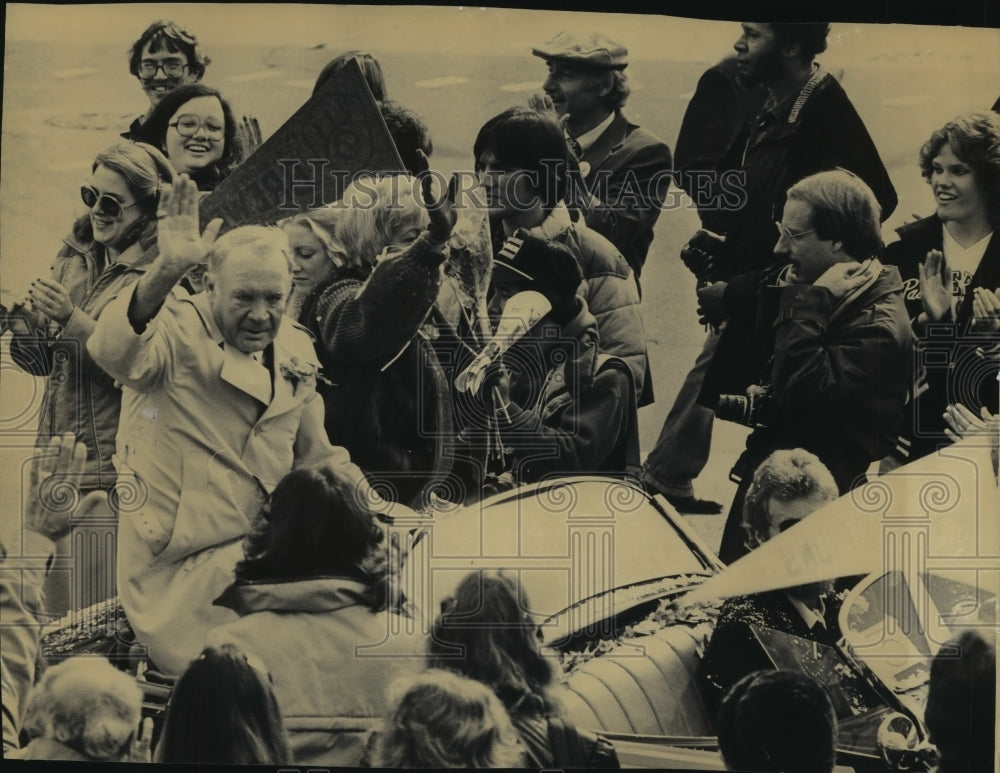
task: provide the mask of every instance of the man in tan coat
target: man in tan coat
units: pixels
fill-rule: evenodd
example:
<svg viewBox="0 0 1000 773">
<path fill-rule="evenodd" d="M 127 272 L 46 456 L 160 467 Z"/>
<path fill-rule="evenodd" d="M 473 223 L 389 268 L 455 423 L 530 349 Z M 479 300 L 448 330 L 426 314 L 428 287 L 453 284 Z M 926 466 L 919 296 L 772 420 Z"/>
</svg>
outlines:
<svg viewBox="0 0 1000 773">
<path fill-rule="evenodd" d="M 198 235 L 195 185 L 185 178 L 160 205 L 159 256 L 132 292 L 124 293 L 106 307 L 88 344 L 94 360 L 124 386 L 117 450 L 119 523 L 118 538 L 118 592 L 130 622 L 158 668 L 178 674 L 197 655 L 210 628 L 236 618 L 232 611 L 213 605 L 213 601 L 232 581 L 232 568 L 242 556 L 241 541 L 270 491 L 293 466 L 324 461 L 350 466 L 347 450 L 330 445 L 323 427 L 323 406 L 315 391 L 318 364 L 309 335 L 294 322 L 281 322 L 290 287 L 286 240 L 280 231 L 251 226 L 235 229 L 211 245 L 222 221 L 210 223 L 203 241 Z M 204 293 L 184 298 L 170 291 L 192 266 L 207 259 Z M 351 464 L 361 486 L 362 473 Z"/>
</svg>

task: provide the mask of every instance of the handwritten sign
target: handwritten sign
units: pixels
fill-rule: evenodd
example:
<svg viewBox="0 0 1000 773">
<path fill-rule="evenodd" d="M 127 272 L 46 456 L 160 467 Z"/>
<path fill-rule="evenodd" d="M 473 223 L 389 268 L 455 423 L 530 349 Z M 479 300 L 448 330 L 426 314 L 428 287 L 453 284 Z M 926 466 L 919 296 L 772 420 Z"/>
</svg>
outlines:
<svg viewBox="0 0 1000 773">
<path fill-rule="evenodd" d="M 200 218 L 203 224 L 216 217 L 222 217 L 225 229 L 248 224 L 272 224 L 297 212 L 327 204 L 339 199 L 347 185 L 361 173 L 395 173 L 404 169 L 379 109 L 356 62 L 350 61 L 209 195 L 201 201 Z"/>
</svg>

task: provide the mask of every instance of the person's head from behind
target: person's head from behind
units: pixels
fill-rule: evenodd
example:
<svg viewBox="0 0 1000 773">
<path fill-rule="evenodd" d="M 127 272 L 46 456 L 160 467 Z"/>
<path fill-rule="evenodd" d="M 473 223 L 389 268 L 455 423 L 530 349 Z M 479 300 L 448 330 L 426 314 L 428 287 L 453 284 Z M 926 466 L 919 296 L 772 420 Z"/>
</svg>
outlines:
<svg viewBox="0 0 1000 773">
<path fill-rule="evenodd" d="M 236 119 L 228 102 L 216 89 L 198 83 L 177 88 L 162 98 L 140 130 L 141 139 L 163 151 L 177 172 L 189 174 L 203 190 L 214 185 L 241 160 L 241 147 L 238 139 Z"/>
<path fill-rule="evenodd" d="M 804 673 L 793 671 L 756 671 L 744 677 L 733 686 L 721 704 L 717 725 L 720 752 L 728 770 L 782 773 L 830 773 L 835 765 L 837 724 L 831 700 L 822 686 Z"/>
<path fill-rule="evenodd" d="M 499 768 L 520 766 L 521 754 L 518 738 L 506 710 L 490 688 L 479 682 L 442 669 L 430 669 L 415 676 L 408 676 L 390 687 L 390 710 L 380 736 L 376 764 L 381 767 L 400 768 Z"/>
<path fill-rule="evenodd" d="M 296 214 L 278 223 L 288 238 L 292 260 L 292 284 L 297 293 L 308 293 L 331 278 L 337 269 L 343 267 L 347 262 L 346 254 L 337 237 L 337 225 L 342 210 L 332 207 L 323 207 Z"/>
<path fill-rule="evenodd" d="M 236 565 L 237 581 L 255 581 L 301 579 L 329 576 L 347 577 L 363 581 L 377 579 L 375 572 L 385 566 L 385 533 L 369 507 L 359 481 L 345 474 L 344 470 L 330 465 L 315 465 L 298 468 L 288 473 L 274 489 L 244 542 L 245 559 Z"/>
<path fill-rule="evenodd" d="M 93 161 L 91 178 L 81 189 L 81 197 L 88 210 L 90 233 L 94 241 L 115 249 L 126 246 L 131 236 L 146 222 L 154 221 L 160 194 L 164 186 L 176 178 L 171 166 L 161 153 L 151 146 L 140 143 L 119 142 L 100 152 Z"/>
<path fill-rule="evenodd" d="M 942 647 L 932 661 L 925 713 L 925 722 L 932 742 L 940 754 L 939 773 L 994 771 L 996 719 L 996 657 L 995 638 L 987 638 L 992 632 L 967 631 Z"/>
<path fill-rule="evenodd" d="M 49 668 L 28 694 L 21 728 L 30 739 L 43 738 L 56 741 L 95 761 L 108 762 L 123 761 L 130 754 L 133 737 L 140 720 L 142 693 L 133 679 L 101 657 L 77 656 Z"/>
<path fill-rule="evenodd" d="M 571 153 L 562 128 L 557 120 L 549 114 L 526 107 L 512 107 L 487 121 L 478 132 L 473 150 L 480 185 L 484 188 L 486 204 L 496 217 L 515 219 L 528 213 L 545 212 L 565 198 L 567 173 Z"/>
<path fill-rule="evenodd" d="M 219 647 L 208 647 L 191 663 L 173 688 L 161 737 L 155 751 L 155 761 L 159 763 L 254 764 L 277 765 L 292 762 L 288 739 L 269 675 L 262 662 L 253 655 L 227 644 Z"/>
<path fill-rule="evenodd" d="M 243 226 L 226 233 L 214 243 L 207 257 L 207 269 L 204 275 L 204 287 L 215 323 L 227 343 L 246 353 L 262 351 L 272 342 L 279 329 L 290 290 L 289 251 L 287 238 L 280 229 L 257 226 Z"/>
<path fill-rule="evenodd" d="M 826 50 L 829 23 L 780 23 L 742 22 L 741 35 L 734 44 L 737 55 L 737 67 L 743 79 L 750 83 L 763 83 L 768 85 L 778 82 L 787 74 L 810 65 L 816 56 Z"/>
<path fill-rule="evenodd" d="M 995 229 L 1000 228 L 1000 115 L 993 112 L 974 112 L 958 116 L 934 132 L 921 148 L 919 160 L 922 175 L 932 188 L 939 218 L 946 222 L 969 223 L 983 220 Z"/>
<path fill-rule="evenodd" d="M 456 671 L 491 687 L 512 715 L 544 711 L 549 705 L 548 688 L 554 677 L 552 666 L 542 653 L 539 627 L 530 618 L 528 601 L 516 577 L 501 570 L 476 570 L 464 577 L 452 595 L 442 602 L 441 611 L 433 625 L 428 646 L 430 666 Z"/>
<path fill-rule="evenodd" d="M 352 50 L 343 53 L 328 62 L 323 68 L 317 78 L 313 91 L 313 97 L 350 62 L 356 62 L 376 102 L 381 103 L 388 97 L 384 75 L 380 63 L 369 53 L 357 50 Z"/>
<path fill-rule="evenodd" d="M 776 225 L 780 235 L 773 252 L 792 263 L 786 280 L 798 284 L 812 284 L 836 263 L 858 262 L 881 254 L 882 246 L 880 219 L 881 208 L 873 192 L 864 181 L 849 171 L 837 169 L 808 176 L 789 188 L 781 222 Z"/>
<path fill-rule="evenodd" d="M 133 44 L 128 53 L 130 71 L 139 81 L 153 108 L 171 91 L 179 87 L 200 81 L 210 60 L 201 49 L 194 35 L 172 21 L 159 20 L 152 23 Z"/>
<path fill-rule="evenodd" d="M 338 223 L 338 239 L 343 247 L 348 265 L 370 270 L 381 260 L 405 249 L 420 235 L 430 222 L 429 216 L 420 198 L 419 184 L 416 179 L 407 175 L 394 175 L 376 179 L 368 177 L 353 181 L 344 191 Z"/>
<path fill-rule="evenodd" d="M 421 160 L 417 151 L 422 151 L 426 157 L 430 157 L 433 151 L 433 146 L 427 126 L 415 112 L 390 99 L 381 102 L 380 111 L 405 168 L 413 176 L 422 171 Z"/>
</svg>

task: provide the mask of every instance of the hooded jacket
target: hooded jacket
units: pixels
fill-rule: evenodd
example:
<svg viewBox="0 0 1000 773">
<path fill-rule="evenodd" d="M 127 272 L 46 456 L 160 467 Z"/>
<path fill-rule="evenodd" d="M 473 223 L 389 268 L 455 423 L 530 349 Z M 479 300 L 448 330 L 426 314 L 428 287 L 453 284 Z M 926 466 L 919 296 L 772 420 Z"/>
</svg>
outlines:
<svg viewBox="0 0 1000 773">
<path fill-rule="evenodd" d="M 261 658 L 270 673 L 297 765 L 336 768 L 362 765 L 366 751 L 387 710 L 386 688 L 400 675 L 424 668 L 425 641 L 418 630 L 412 635 L 405 629 L 414 622 L 387 611 L 373 612 L 373 589 L 364 582 L 344 577 L 323 577 L 300 580 L 234 583 L 215 603 L 235 611 L 241 618 L 210 631 L 207 646 L 232 644 Z"/>
</svg>

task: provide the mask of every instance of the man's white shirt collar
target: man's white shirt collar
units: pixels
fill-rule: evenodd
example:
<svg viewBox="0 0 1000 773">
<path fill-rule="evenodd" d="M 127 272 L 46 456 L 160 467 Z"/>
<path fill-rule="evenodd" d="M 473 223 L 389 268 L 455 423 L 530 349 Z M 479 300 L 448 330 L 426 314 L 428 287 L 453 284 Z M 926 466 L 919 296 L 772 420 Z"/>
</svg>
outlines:
<svg viewBox="0 0 1000 773">
<path fill-rule="evenodd" d="M 603 132 L 612 124 L 616 114 L 613 110 L 605 120 L 592 129 L 575 138 L 582 151 L 586 152 Z"/>
</svg>

